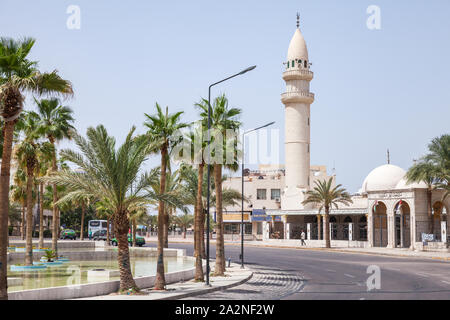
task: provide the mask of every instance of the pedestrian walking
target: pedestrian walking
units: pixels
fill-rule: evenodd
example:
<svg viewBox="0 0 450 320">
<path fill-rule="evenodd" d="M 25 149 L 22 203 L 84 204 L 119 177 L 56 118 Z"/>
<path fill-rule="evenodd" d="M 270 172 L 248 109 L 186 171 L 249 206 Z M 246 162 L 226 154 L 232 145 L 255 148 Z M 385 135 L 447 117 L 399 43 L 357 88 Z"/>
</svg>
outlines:
<svg viewBox="0 0 450 320">
<path fill-rule="evenodd" d="M 306 235 L 303 229 L 301 232 L 301 246 L 306 245 L 305 239 L 306 237 Z"/>
</svg>

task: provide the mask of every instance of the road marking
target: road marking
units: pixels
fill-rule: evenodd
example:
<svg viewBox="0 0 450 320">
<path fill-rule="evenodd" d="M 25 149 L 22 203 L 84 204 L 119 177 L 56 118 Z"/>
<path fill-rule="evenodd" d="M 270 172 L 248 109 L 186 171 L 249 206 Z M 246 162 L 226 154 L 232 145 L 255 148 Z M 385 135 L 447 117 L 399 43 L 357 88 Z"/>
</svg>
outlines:
<svg viewBox="0 0 450 320">
<path fill-rule="evenodd" d="M 365 300 L 365 298 L 361 298 L 358 300 Z"/>
<path fill-rule="evenodd" d="M 401 269 L 396 268 L 392 268 L 392 267 L 389 269 L 397 271 L 401 271 Z"/>
<path fill-rule="evenodd" d="M 443 280 L 440 281 L 442 282 L 450 285 L 450 282 Z"/>
<path fill-rule="evenodd" d="M 331 272 L 337 272 L 335 270 L 327 269 L 326 270 L 326 271 Z"/>
<path fill-rule="evenodd" d="M 425 274 L 417 273 L 416 272 L 417 275 L 428 278 L 429 276 Z"/>
<path fill-rule="evenodd" d="M 346 276 L 351 278 L 355 278 L 355 276 L 348 274 L 343 274 Z"/>
</svg>

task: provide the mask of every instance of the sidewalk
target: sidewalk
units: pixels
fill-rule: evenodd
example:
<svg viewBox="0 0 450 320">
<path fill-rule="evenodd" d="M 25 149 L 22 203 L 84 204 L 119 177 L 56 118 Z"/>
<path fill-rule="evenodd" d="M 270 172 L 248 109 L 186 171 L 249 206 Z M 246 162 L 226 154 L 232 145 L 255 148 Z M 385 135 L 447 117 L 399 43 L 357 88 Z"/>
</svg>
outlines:
<svg viewBox="0 0 450 320">
<path fill-rule="evenodd" d="M 253 273 L 249 268 L 241 269 L 239 264 L 231 264 L 231 267 L 226 268 L 225 277 L 210 277 L 210 282 L 211 286 L 207 287 L 204 283 L 192 280 L 184 282 L 167 285 L 167 291 L 155 291 L 151 289 L 141 289 L 142 295 L 124 295 L 114 294 L 78 299 L 76 300 L 174 300 L 191 297 L 216 291 L 220 291 L 232 287 L 239 285 L 247 281 L 252 277 Z"/>
<path fill-rule="evenodd" d="M 423 258 L 450 261 L 450 252 L 440 251 L 414 251 L 407 248 L 386 248 L 376 247 L 368 248 L 346 247 L 336 247 L 328 248 L 308 245 L 304 246 L 300 246 L 300 241 L 291 241 L 287 243 L 284 241 L 271 240 L 269 241 L 245 241 L 245 246 L 260 247 L 266 247 L 286 249 L 312 250 L 358 254 L 381 255 L 385 256 L 406 257 Z M 169 243 L 193 243 L 193 238 L 187 238 L 185 239 L 176 237 L 174 238 L 169 238 Z M 225 240 L 225 244 L 240 245 L 240 240 L 233 241 Z M 151 237 L 146 239 L 147 242 L 157 242 L 157 237 Z M 210 244 L 215 244 L 215 240 L 210 240 Z"/>
</svg>

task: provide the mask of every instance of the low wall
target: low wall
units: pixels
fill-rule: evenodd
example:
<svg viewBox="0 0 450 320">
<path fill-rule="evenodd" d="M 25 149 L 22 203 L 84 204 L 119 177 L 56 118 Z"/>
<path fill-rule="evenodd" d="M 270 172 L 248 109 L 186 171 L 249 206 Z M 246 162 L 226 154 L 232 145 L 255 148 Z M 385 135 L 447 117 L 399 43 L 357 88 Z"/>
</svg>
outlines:
<svg viewBox="0 0 450 320">
<path fill-rule="evenodd" d="M 368 241 L 358 241 L 336 240 L 331 240 L 331 247 L 338 247 L 363 248 L 367 248 L 369 245 Z M 276 245 L 276 244 L 290 246 L 297 246 L 301 247 L 301 240 L 297 239 L 290 240 L 278 239 L 269 239 L 263 241 L 268 243 Z M 325 247 L 325 240 L 305 240 L 306 246 L 303 247 L 320 248 Z"/>
<path fill-rule="evenodd" d="M 8 300 L 53 300 L 72 299 L 83 298 L 102 295 L 107 295 L 118 291 L 120 286 L 120 281 L 118 280 L 95 283 L 81 284 L 67 286 L 19 291 L 8 293 Z M 168 273 L 165 274 L 166 283 L 168 284 L 192 279 L 195 275 L 195 267 L 190 269 Z M 142 289 L 154 286 L 156 276 L 146 276 L 142 277 L 134 278 L 138 287 Z M 206 266 L 204 266 L 205 271 Z"/>
<path fill-rule="evenodd" d="M 86 251 L 64 251 L 63 249 L 58 251 L 59 255 L 63 256 L 71 260 L 76 261 L 110 260 L 117 259 L 118 249 L 113 247 L 98 250 Z M 130 249 L 130 257 L 157 257 L 157 248 L 143 247 L 144 248 L 135 247 Z M 164 256 L 169 257 L 180 257 L 185 256 L 186 250 L 184 249 L 169 249 L 165 248 L 164 251 Z M 7 262 L 19 261 L 23 261 L 25 258 L 25 252 L 9 252 L 7 256 Z M 39 260 L 46 253 L 44 252 L 33 252 L 33 260 Z"/>
<path fill-rule="evenodd" d="M 92 241 L 84 240 L 86 241 L 76 240 L 58 240 L 58 251 L 59 249 L 78 248 L 95 248 L 96 246 L 96 241 Z M 9 242 L 9 246 L 23 247 L 27 246 L 25 240 L 10 240 Z M 44 241 L 44 248 L 51 248 L 52 246 L 52 242 L 50 241 Z M 37 248 L 39 244 L 38 240 L 33 240 L 33 245 Z"/>
<path fill-rule="evenodd" d="M 450 248 L 448 247 L 447 243 L 439 242 L 428 242 L 427 245 L 424 246 L 422 242 L 416 242 L 414 247 L 415 247 L 416 250 L 421 251 L 446 252 L 450 252 Z"/>
</svg>

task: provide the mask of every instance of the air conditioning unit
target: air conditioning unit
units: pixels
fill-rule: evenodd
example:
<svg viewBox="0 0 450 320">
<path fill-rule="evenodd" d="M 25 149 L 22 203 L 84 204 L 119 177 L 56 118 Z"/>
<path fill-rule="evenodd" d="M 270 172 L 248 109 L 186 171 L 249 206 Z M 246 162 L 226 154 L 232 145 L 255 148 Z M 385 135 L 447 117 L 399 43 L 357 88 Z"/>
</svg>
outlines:
<svg viewBox="0 0 450 320">
<path fill-rule="evenodd" d="M 280 202 L 280 198 L 276 197 L 278 198 L 275 198 L 275 202 L 279 203 Z"/>
</svg>

